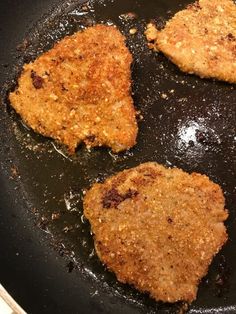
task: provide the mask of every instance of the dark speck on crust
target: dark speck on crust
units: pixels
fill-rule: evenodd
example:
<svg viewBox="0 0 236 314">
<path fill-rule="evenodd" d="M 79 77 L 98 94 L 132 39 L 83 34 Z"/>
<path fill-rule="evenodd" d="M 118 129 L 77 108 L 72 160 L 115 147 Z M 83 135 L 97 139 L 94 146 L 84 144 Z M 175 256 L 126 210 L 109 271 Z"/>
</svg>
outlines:
<svg viewBox="0 0 236 314">
<path fill-rule="evenodd" d="M 32 70 L 31 73 L 31 77 L 33 85 L 36 89 L 38 89 L 42 88 L 43 84 L 44 81 L 42 77 L 38 76 L 35 71 Z"/>
<path fill-rule="evenodd" d="M 124 199 L 131 198 L 132 198 L 138 195 L 138 192 L 130 189 L 129 190 L 124 196 Z"/>
<path fill-rule="evenodd" d="M 226 36 L 227 40 L 232 41 L 236 41 L 236 37 L 231 33 L 230 33 Z"/>
<path fill-rule="evenodd" d="M 117 207 L 123 200 L 123 198 L 115 188 L 110 189 L 112 190 L 107 191 L 103 199 L 103 206 L 104 208 Z"/>
<path fill-rule="evenodd" d="M 128 192 L 122 195 L 123 194 L 120 194 L 116 188 L 112 188 L 111 190 L 107 191 L 103 198 L 103 202 L 102 200 L 103 206 L 105 208 L 109 208 L 113 207 L 117 208 L 118 205 L 122 202 L 127 199 L 132 198 L 138 195 L 138 192 L 130 189 L 129 188 Z"/>
<path fill-rule="evenodd" d="M 62 82 L 61 86 L 61 90 L 64 91 L 68 91 L 68 90 Z"/>
<path fill-rule="evenodd" d="M 96 138 L 95 135 L 91 135 L 86 138 L 87 140 L 88 141 L 92 143 L 94 142 Z"/>
</svg>

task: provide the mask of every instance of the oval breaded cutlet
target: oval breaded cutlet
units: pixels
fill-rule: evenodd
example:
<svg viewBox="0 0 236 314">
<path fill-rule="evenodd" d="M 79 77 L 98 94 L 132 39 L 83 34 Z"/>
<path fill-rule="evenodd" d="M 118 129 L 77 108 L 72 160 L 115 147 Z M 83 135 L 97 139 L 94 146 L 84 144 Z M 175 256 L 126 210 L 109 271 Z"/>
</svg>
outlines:
<svg viewBox="0 0 236 314">
<path fill-rule="evenodd" d="M 148 292 L 153 298 L 166 302 L 174 302 L 182 300 L 189 302 L 193 301 L 196 297 L 198 285 L 202 277 L 206 275 L 209 266 L 214 256 L 221 248 L 227 239 L 227 233 L 223 222 L 227 219 L 228 213 L 224 208 L 225 200 L 220 186 L 210 181 L 207 176 L 195 173 L 189 174 L 177 168 L 168 169 L 154 162 L 142 164 L 135 168 L 123 171 L 108 179 L 102 184 L 95 184 L 86 194 L 84 201 L 84 213 L 90 222 L 94 236 L 96 251 L 101 260 L 110 270 L 114 272 L 120 282 L 131 284 L 142 292 Z"/>
<path fill-rule="evenodd" d="M 34 130 L 46 136 L 53 138 L 67 146 L 70 152 L 74 152 L 78 145 L 83 141 L 89 147 L 100 146 L 104 145 L 112 148 L 115 153 L 132 147 L 136 142 L 137 130 L 136 115 L 131 94 L 131 73 L 130 66 L 132 62 L 132 56 L 125 44 L 125 39 L 118 29 L 112 26 L 96 25 L 85 30 L 66 37 L 57 43 L 52 49 L 38 57 L 35 61 L 24 65 L 23 71 L 18 82 L 18 86 L 14 92 L 9 95 L 11 104 L 29 126 Z"/>
<path fill-rule="evenodd" d="M 163 30 L 158 31 L 153 24 L 149 24 L 146 33 L 147 39 L 151 42 L 151 47 L 164 53 L 169 58 L 183 71 L 191 74 L 195 74 L 203 78 L 214 78 L 232 83 L 236 83 L 236 4 L 231 0 L 200 0 L 190 5 L 186 9 L 179 12 L 168 22 Z"/>
</svg>

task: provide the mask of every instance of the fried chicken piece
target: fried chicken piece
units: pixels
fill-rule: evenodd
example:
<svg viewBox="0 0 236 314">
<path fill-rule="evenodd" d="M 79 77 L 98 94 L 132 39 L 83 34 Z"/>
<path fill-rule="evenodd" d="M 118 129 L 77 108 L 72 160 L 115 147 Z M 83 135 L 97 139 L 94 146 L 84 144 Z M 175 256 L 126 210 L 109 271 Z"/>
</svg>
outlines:
<svg viewBox="0 0 236 314">
<path fill-rule="evenodd" d="M 107 265 L 108 269 L 114 272 L 120 282 L 131 284 L 141 291 L 149 293 L 153 298 L 166 302 L 186 301 L 191 303 L 196 297 L 198 285 L 202 277 L 206 275 L 209 266 L 214 256 L 221 248 L 227 239 L 227 233 L 223 222 L 227 219 L 228 213 L 224 208 L 225 202 L 221 188 L 210 180 L 207 176 L 195 173 L 189 174 L 177 168 L 168 169 L 153 162 L 142 164 L 138 167 L 123 171 L 108 179 L 102 184 L 95 184 L 86 194 L 84 201 L 84 213 L 90 222 L 94 236 L 96 251 L 102 262 Z"/>
<path fill-rule="evenodd" d="M 147 38 L 150 43 L 149 46 L 164 53 L 167 57 L 183 71 L 191 74 L 195 74 L 203 78 L 214 78 L 232 83 L 236 83 L 236 4 L 231 0 L 200 0 L 190 5 L 186 9 L 179 12 L 168 22 L 163 30 L 158 31 L 153 23 L 149 24 L 146 33 Z"/>
<path fill-rule="evenodd" d="M 131 73 L 130 66 L 132 62 L 132 56 L 125 44 L 125 38 L 114 26 L 96 25 L 85 30 L 66 37 L 57 43 L 52 49 L 38 57 L 35 61 L 24 65 L 23 71 L 18 82 L 18 86 L 14 92 L 9 95 L 11 104 L 29 126 L 34 130 L 44 135 L 55 139 L 68 146 L 69 152 L 74 152 L 77 146 L 82 142 L 91 147 L 104 145 L 112 148 L 115 153 L 132 147 L 136 142 L 137 130 L 136 115 L 131 94 Z"/>
</svg>

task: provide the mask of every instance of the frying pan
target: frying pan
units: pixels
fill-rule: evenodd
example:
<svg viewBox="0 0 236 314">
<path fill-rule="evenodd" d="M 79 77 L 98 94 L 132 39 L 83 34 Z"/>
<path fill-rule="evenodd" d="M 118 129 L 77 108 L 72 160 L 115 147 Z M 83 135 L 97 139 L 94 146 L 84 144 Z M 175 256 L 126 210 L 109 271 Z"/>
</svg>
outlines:
<svg viewBox="0 0 236 314">
<path fill-rule="evenodd" d="M 156 161 L 167 166 L 177 166 L 189 172 L 204 173 L 223 187 L 230 216 L 227 222 L 229 241 L 215 259 L 205 279 L 201 282 L 197 300 L 189 307 L 189 313 L 236 313 L 236 246 L 235 222 L 236 184 L 235 176 L 236 164 L 235 151 L 236 93 L 234 85 L 202 79 L 182 73 L 161 54 L 149 51 L 143 33 L 146 23 L 154 18 L 158 26 L 189 2 L 181 0 L 103 0 L 87 3 L 77 0 L 60 1 L 56 0 L 5 0 L 0 2 L 0 40 L 1 44 L 0 65 L 1 100 L 0 149 L 0 281 L 21 306 L 29 313 L 178 313 L 183 304 L 170 305 L 155 301 L 128 286 L 117 282 L 114 275 L 106 270 L 96 257 L 89 225 L 83 216 L 82 207 L 83 190 L 89 187 L 94 182 L 101 181 L 120 170 L 134 166 L 146 161 Z M 34 133 L 25 125 L 10 106 L 7 99 L 7 93 L 14 88 L 23 63 L 31 61 L 38 55 L 51 47 L 58 39 L 97 22 L 117 25 L 127 38 L 127 44 L 134 56 L 134 62 L 132 67 L 133 95 L 136 107 L 144 118 L 139 121 L 138 144 L 130 151 L 115 155 L 107 148 L 87 150 L 82 145 L 74 156 L 68 156 L 63 148 L 51 140 Z M 128 19 L 122 14 L 133 11 L 138 16 L 134 19 Z M 139 31 L 134 35 L 130 35 L 129 30 L 134 27 Z"/>
</svg>

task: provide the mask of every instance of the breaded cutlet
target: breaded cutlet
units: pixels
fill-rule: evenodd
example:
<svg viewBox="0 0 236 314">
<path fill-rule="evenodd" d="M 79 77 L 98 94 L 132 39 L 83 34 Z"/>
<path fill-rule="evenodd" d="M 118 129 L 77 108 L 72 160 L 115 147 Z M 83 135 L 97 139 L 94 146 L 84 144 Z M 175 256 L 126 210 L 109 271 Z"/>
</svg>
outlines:
<svg viewBox="0 0 236 314">
<path fill-rule="evenodd" d="M 147 38 L 150 43 L 150 47 L 162 52 L 175 64 L 183 71 L 191 74 L 195 74 L 203 78 L 213 78 L 232 83 L 236 83 L 236 4 L 231 0 L 200 0 L 187 6 L 187 8 L 179 12 L 171 19 L 167 23 L 163 30 L 158 31 L 153 23 L 149 24 L 146 33 Z"/>
<path fill-rule="evenodd" d="M 84 200 L 84 214 L 90 222 L 94 238 L 96 250 L 99 257 L 109 270 L 114 272 L 120 282 L 130 284 L 143 292 L 148 292 L 154 299 L 166 302 L 186 301 L 190 303 L 196 298 L 199 281 L 206 275 L 213 258 L 227 240 L 227 232 L 223 222 L 227 219 L 229 213 L 224 209 L 225 201 L 220 186 L 212 182 L 207 176 L 195 173 L 189 174 L 177 168 L 170 169 L 153 162 L 149 162 L 128 170 L 123 171 L 107 179 L 103 184 L 97 182 L 86 194 Z"/>
<path fill-rule="evenodd" d="M 125 44 L 125 38 L 115 26 L 96 25 L 85 30 L 66 37 L 57 43 L 52 49 L 38 57 L 35 61 L 25 65 L 18 81 L 18 86 L 14 92 L 10 93 L 9 97 L 11 104 L 21 116 L 28 126 L 40 134 L 50 137 L 66 145 L 69 151 L 73 153 L 78 145 L 83 141 L 88 147 L 101 146 L 111 147 L 114 152 L 125 150 L 136 144 L 137 129 L 136 115 L 131 94 L 131 70 L 132 56 Z"/>
</svg>

